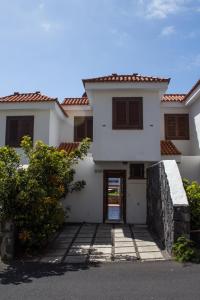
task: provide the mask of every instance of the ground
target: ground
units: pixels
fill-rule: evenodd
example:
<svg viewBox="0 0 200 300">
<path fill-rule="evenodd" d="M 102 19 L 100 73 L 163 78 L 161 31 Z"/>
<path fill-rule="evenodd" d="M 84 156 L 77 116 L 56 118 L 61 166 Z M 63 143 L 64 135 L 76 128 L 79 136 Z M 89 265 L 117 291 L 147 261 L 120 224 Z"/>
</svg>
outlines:
<svg viewBox="0 0 200 300">
<path fill-rule="evenodd" d="M 37 261 L 44 262 L 61 263 L 59 262 L 70 263 L 83 263 L 127 261 L 131 262 L 137 260 L 147 261 L 152 260 L 164 260 L 163 252 L 159 248 L 157 243 L 148 230 L 146 226 L 142 225 L 109 224 L 77 224 L 75 225 L 66 225 L 56 238 L 53 241 L 42 256 L 36 259 Z"/>
<path fill-rule="evenodd" d="M 200 265 L 184 265 L 169 261 L 159 261 L 157 262 L 135 262 L 131 263 L 127 262 L 111 263 L 93 265 L 75 265 L 44 263 L 20 263 L 11 265 L 7 269 L 0 265 L 0 300 L 36 300 L 66 300 L 87 300 L 108 300 L 130 300 L 199 300 L 200 290 L 199 280 L 200 276 Z"/>
</svg>

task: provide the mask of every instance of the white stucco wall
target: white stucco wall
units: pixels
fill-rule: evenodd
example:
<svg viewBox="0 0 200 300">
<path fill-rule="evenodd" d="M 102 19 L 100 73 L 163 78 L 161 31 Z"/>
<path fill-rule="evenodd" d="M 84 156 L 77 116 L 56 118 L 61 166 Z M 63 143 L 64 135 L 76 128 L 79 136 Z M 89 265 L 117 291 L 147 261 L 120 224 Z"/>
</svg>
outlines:
<svg viewBox="0 0 200 300">
<path fill-rule="evenodd" d="M 91 108 L 86 106 L 69 106 L 65 105 L 64 107 L 63 105 L 64 110 L 67 112 L 68 116 L 67 121 L 63 122 L 62 124 L 60 138 L 61 142 L 74 142 L 74 116 L 92 116 L 93 114 Z"/>
<path fill-rule="evenodd" d="M 188 108 L 190 113 L 190 129 L 191 147 L 191 155 L 200 155 L 200 95 L 196 100 L 196 101 L 191 104 Z"/>
<path fill-rule="evenodd" d="M 77 172 L 75 178 L 76 180 L 83 179 L 85 180 L 87 184 L 85 188 L 81 191 L 68 194 L 66 198 L 63 202 L 65 207 L 70 207 L 70 211 L 69 216 L 66 221 L 71 222 L 103 222 L 103 170 L 111 170 L 116 169 L 123 170 L 127 170 L 127 187 L 126 196 L 127 198 L 126 207 L 127 205 L 126 212 L 127 223 L 137 223 L 142 224 L 146 223 L 146 180 L 129 180 L 129 164 L 125 165 L 121 163 L 115 162 L 104 162 L 96 164 L 94 162 L 92 156 L 88 156 L 85 160 L 80 162 L 77 168 Z"/>
<path fill-rule="evenodd" d="M 93 156 L 95 161 L 155 161 L 160 160 L 160 99 L 158 91 L 146 90 L 133 90 L 99 90 L 93 91 L 93 98 L 92 103 L 94 119 L 94 131 Z M 112 97 L 143 97 L 143 130 L 112 130 Z"/>
<path fill-rule="evenodd" d="M 165 140 L 165 124 L 164 115 L 167 114 L 184 114 L 189 113 L 189 111 L 188 107 L 185 106 L 185 104 L 177 103 L 161 103 L 161 115 L 160 134 L 161 140 Z M 182 154 L 183 155 L 190 155 L 191 153 L 191 141 L 189 140 L 174 140 L 172 141 L 177 148 Z"/>
<path fill-rule="evenodd" d="M 181 177 L 178 166 L 174 160 L 164 160 L 163 163 L 165 171 L 168 181 L 170 189 L 170 193 L 173 205 L 175 206 L 178 205 L 188 206 L 189 205 L 188 202 L 184 187 L 183 186 L 182 178 Z"/>
<path fill-rule="evenodd" d="M 34 141 L 39 140 L 41 140 L 48 144 L 49 142 L 49 129 L 50 111 L 48 110 L 33 110 L 35 109 L 27 110 L 29 109 L 23 110 L 16 109 L 14 110 L 11 109 L 7 110 L 1 110 L 1 106 L 0 109 L 0 146 L 4 146 L 5 145 L 6 127 L 6 117 L 9 116 L 24 116 L 29 115 L 34 116 Z"/>
<path fill-rule="evenodd" d="M 200 156 L 182 156 L 181 158 L 181 162 L 179 166 L 180 171 L 182 178 L 185 178 L 190 180 L 194 180 L 200 183 Z"/>
</svg>

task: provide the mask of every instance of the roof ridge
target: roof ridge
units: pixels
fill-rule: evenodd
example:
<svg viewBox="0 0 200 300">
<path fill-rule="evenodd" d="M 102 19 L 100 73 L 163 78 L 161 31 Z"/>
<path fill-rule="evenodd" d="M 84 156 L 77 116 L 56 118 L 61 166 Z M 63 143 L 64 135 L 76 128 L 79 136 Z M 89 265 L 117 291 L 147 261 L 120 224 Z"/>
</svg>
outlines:
<svg viewBox="0 0 200 300">
<path fill-rule="evenodd" d="M 182 95 L 183 96 L 188 94 L 186 93 L 166 93 L 163 95 Z"/>
</svg>

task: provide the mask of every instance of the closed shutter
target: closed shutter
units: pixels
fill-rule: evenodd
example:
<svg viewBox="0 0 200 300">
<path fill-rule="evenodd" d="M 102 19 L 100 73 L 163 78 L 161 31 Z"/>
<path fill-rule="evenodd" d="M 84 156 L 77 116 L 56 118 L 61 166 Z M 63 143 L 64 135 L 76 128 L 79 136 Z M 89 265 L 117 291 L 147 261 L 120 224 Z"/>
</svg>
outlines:
<svg viewBox="0 0 200 300">
<path fill-rule="evenodd" d="M 86 128 L 87 126 L 86 131 L 86 133 L 87 137 L 91 139 L 92 142 L 93 138 L 93 117 L 87 117 L 86 120 Z"/>
<path fill-rule="evenodd" d="M 129 115 L 129 124 L 127 124 L 131 127 L 129 128 L 142 129 L 143 125 L 142 118 L 142 99 L 140 98 L 136 99 L 134 99 L 129 101 L 128 113 Z"/>
<path fill-rule="evenodd" d="M 83 140 L 83 139 L 87 137 L 91 139 L 92 141 L 93 137 L 93 117 L 74 117 L 74 140 L 75 142 L 79 142 Z"/>
<path fill-rule="evenodd" d="M 121 98 L 113 98 L 113 129 L 142 129 L 143 127 L 143 115 L 142 98 L 129 97 L 125 98 L 119 97 Z"/>
<path fill-rule="evenodd" d="M 33 141 L 34 118 L 33 116 L 9 116 L 8 118 L 7 116 L 6 127 L 6 145 L 8 145 L 12 147 L 20 147 L 21 140 L 25 135 L 29 135 Z"/>
<path fill-rule="evenodd" d="M 79 142 L 85 137 L 85 118 L 83 117 L 75 117 L 74 120 L 74 141 Z"/>
<path fill-rule="evenodd" d="M 177 124 L 177 137 L 180 139 L 189 139 L 189 120 L 188 115 L 181 115 L 178 117 Z"/>
<path fill-rule="evenodd" d="M 185 140 L 189 139 L 189 118 L 188 114 L 169 114 L 165 115 L 165 138 L 168 140 Z"/>
<path fill-rule="evenodd" d="M 165 127 L 166 139 L 168 140 L 177 138 L 176 137 L 176 116 L 170 115 L 165 115 Z"/>
<path fill-rule="evenodd" d="M 18 145 L 18 137 L 19 125 L 19 121 L 17 119 L 13 119 L 9 117 L 7 117 L 6 128 L 6 145 L 8 145 L 12 147 L 17 147 Z"/>
<path fill-rule="evenodd" d="M 127 102 L 124 100 L 114 99 L 113 104 L 113 127 L 116 129 L 120 129 L 124 127 L 125 129 L 127 126 Z"/>
</svg>

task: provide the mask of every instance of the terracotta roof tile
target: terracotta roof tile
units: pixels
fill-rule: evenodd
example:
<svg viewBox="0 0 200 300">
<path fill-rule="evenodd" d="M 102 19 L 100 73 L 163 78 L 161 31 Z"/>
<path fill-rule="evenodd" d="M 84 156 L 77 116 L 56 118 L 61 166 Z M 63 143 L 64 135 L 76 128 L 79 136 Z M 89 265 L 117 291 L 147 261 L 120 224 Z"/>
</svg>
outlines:
<svg viewBox="0 0 200 300">
<path fill-rule="evenodd" d="M 170 78 L 166 78 L 147 76 L 140 75 L 136 73 L 134 74 L 126 75 L 122 75 L 114 74 L 106 76 L 99 77 L 87 79 L 83 79 L 83 83 L 95 82 L 99 83 L 100 82 L 109 82 L 107 83 L 114 82 L 137 82 L 141 83 L 158 82 L 170 82 Z"/>
<path fill-rule="evenodd" d="M 38 90 L 37 92 L 29 93 L 22 93 L 16 92 L 13 94 L 8 96 L 0 97 L 0 103 L 17 103 L 28 102 L 26 103 L 35 102 L 56 102 L 62 111 L 65 116 L 68 116 L 64 109 L 62 107 L 57 98 L 52 98 L 48 96 L 41 94 Z"/>
<path fill-rule="evenodd" d="M 29 93 L 20 93 L 16 92 L 13 94 L 8 96 L 2 97 L 0 97 L 0 102 L 36 102 L 51 101 L 55 101 L 58 99 L 56 98 L 52 98 L 45 95 L 43 95 L 39 92 Z"/>
<path fill-rule="evenodd" d="M 89 101 L 87 97 L 82 97 L 78 98 L 65 98 L 63 102 L 62 101 L 62 105 L 89 105 Z"/>
<path fill-rule="evenodd" d="M 61 143 L 58 148 L 60 150 L 65 150 L 68 154 L 76 150 L 77 148 L 78 150 L 79 144 L 78 142 L 72 142 L 70 143 Z"/>
<path fill-rule="evenodd" d="M 184 102 L 185 100 L 186 94 L 164 94 L 162 98 L 162 102 Z"/>
<path fill-rule="evenodd" d="M 163 140 L 160 142 L 161 146 L 161 155 L 181 155 L 181 153 L 172 142 L 173 141 L 167 140 Z"/>
</svg>

